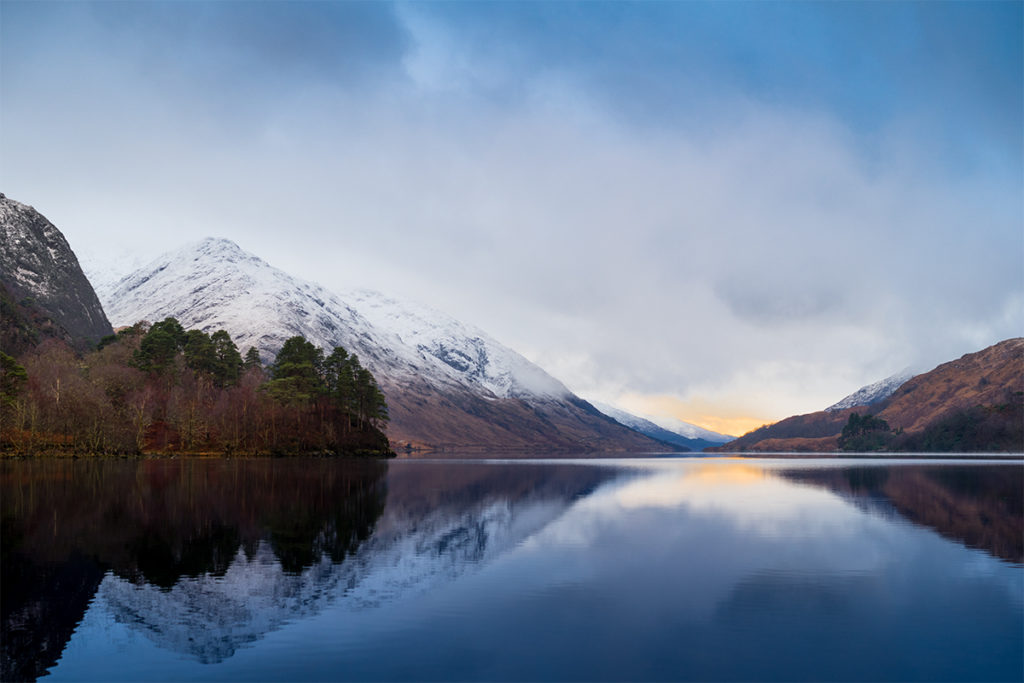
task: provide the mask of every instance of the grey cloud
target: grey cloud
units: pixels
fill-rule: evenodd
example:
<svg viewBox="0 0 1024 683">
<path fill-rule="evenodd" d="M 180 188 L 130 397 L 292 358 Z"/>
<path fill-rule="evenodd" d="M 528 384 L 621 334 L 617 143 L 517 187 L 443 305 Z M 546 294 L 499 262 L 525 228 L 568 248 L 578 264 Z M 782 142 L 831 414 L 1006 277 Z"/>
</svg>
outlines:
<svg viewBox="0 0 1024 683">
<path fill-rule="evenodd" d="M 807 322 L 827 315 L 848 310 L 848 306 L 843 293 L 829 290 L 811 283 L 805 283 L 801 286 L 781 282 L 762 273 L 734 273 L 732 279 L 726 279 L 716 285 L 715 292 L 737 317 L 760 326 L 771 326 L 797 322 Z"/>
<path fill-rule="evenodd" d="M 1023 329 L 1019 184 L 1006 183 L 998 169 L 978 168 L 967 178 L 928 166 L 926 154 L 913 144 L 878 141 L 867 164 L 860 140 L 826 114 L 736 100 L 709 128 L 649 129 L 625 123 L 574 79 L 549 74 L 525 84 L 515 106 L 498 106 L 463 93 L 425 89 L 400 75 L 376 81 L 373 75 L 417 54 L 391 22 L 390 7 L 316 5 L 321 28 L 275 22 L 281 6 L 267 3 L 253 23 L 230 28 L 225 5 L 212 5 L 212 16 L 179 16 L 181 6 L 132 5 L 124 18 L 110 7 L 108 34 L 128 35 L 133 13 L 163 12 L 180 36 L 160 38 L 164 54 L 136 44 L 113 48 L 70 41 L 81 65 L 101 68 L 92 80 L 64 55 L 18 52 L 18 71 L 3 70 L 0 190 L 35 205 L 65 231 L 74 246 L 134 245 L 141 250 L 162 250 L 212 234 L 226 236 L 280 267 L 330 287 L 360 285 L 418 298 L 480 326 L 535 359 L 578 392 L 622 391 L 755 397 L 775 416 L 826 406 L 859 386 L 920 362 L 940 362 Z M 213 63 L 198 52 L 179 68 L 188 76 L 205 67 L 250 72 L 249 89 L 210 93 L 218 81 L 175 80 L 176 48 L 191 44 L 207 46 L 220 34 L 226 42 Z M 343 63 L 347 39 L 367 87 L 329 87 L 333 65 Z M 381 36 L 383 47 L 364 50 L 347 29 L 348 13 L 366 13 L 367 38 Z M 312 31 L 308 64 L 293 41 L 308 28 Z M 4 56 L 10 54 L 11 25 L 5 5 Z M 146 65 L 115 57 L 143 53 Z M 441 83 L 449 76 L 443 61 L 435 74 Z"/>
</svg>

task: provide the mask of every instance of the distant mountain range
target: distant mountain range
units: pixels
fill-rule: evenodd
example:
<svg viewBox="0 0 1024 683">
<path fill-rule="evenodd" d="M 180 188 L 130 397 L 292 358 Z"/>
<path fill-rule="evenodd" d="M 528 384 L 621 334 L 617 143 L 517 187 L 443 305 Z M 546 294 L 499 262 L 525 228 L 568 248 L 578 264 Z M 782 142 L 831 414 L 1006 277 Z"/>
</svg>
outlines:
<svg viewBox="0 0 1024 683">
<path fill-rule="evenodd" d="M 826 410 L 792 417 L 760 428 L 715 449 L 724 452 L 785 452 L 789 451 L 826 452 L 840 450 L 844 428 L 849 426 L 851 414 L 869 415 L 885 422 L 891 431 L 884 434 L 887 450 L 913 452 L 1024 451 L 1024 338 L 1013 338 L 952 361 L 898 383 L 899 378 L 887 380 L 854 394 L 864 400 L 874 394 L 888 392 L 888 396 L 857 405 L 852 397 Z"/>
<path fill-rule="evenodd" d="M 384 296 L 368 290 L 353 290 L 336 294 L 273 267 L 228 240 L 210 238 L 166 254 L 113 284 L 99 287 L 107 312 L 116 327 L 175 316 L 186 328 L 227 330 L 243 353 L 251 346 L 258 349 L 265 363 L 272 360 L 288 336 L 299 335 L 327 350 L 339 345 L 356 354 L 374 374 L 387 397 L 391 418 L 388 434 L 396 447 L 441 449 L 603 451 L 663 451 L 674 447 L 647 437 L 607 417 L 527 359 L 478 330 L 429 307 Z"/>
<path fill-rule="evenodd" d="M 597 409 L 624 425 L 652 438 L 686 448 L 693 451 L 699 451 L 731 441 L 734 437 L 717 433 L 682 421 L 661 418 L 662 424 L 656 423 L 652 420 L 637 416 L 604 403 L 591 402 Z"/>
<path fill-rule="evenodd" d="M 111 326 L 89 281 L 84 274 L 74 253 L 60 231 L 33 207 L 17 202 L 0 193 L 0 303 L 2 307 L 3 326 L 0 346 L 7 354 L 17 354 L 48 337 L 55 337 L 79 348 L 85 348 L 112 332 Z"/>
</svg>

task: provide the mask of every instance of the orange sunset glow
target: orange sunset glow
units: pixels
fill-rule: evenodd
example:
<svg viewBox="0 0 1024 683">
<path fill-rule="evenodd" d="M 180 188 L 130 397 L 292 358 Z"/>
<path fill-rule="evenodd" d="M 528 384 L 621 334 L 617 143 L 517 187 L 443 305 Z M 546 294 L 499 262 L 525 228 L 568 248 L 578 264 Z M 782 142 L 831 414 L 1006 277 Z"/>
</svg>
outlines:
<svg viewBox="0 0 1024 683">
<path fill-rule="evenodd" d="M 670 395 L 646 395 L 630 393 L 620 397 L 619 402 L 625 410 L 641 415 L 662 416 L 675 418 L 720 433 L 735 436 L 740 436 L 761 426 L 775 421 L 780 418 L 761 415 L 752 415 L 739 408 L 711 400 L 696 398 L 684 400 Z"/>
</svg>

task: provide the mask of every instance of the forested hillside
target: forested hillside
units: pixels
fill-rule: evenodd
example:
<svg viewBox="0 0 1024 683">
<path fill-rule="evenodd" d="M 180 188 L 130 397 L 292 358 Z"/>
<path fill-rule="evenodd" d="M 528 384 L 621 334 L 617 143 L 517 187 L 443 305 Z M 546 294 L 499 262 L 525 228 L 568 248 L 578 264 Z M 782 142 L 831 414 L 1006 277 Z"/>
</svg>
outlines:
<svg viewBox="0 0 1024 683">
<path fill-rule="evenodd" d="M 0 396 L 0 451 L 24 455 L 51 453 L 88 455 L 156 453 L 265 454 L 390 454 L 389 444 L 382 430 L 388 418 L 385 400 L 372 374 L 360 365 L 359 359 L 338 346 L 328 355 L 300 336 L 288 339 L 272 365 L 263 368 L 255 349 L 249 349 L 244 360 L 226 331 L 185 330 L 173 317 L 154 324 L 140 323 L 102 339 L 96 350 L 81 356 L 60 340 L 51 338 L 16 359 L 1 353 Z"/>
</svg>

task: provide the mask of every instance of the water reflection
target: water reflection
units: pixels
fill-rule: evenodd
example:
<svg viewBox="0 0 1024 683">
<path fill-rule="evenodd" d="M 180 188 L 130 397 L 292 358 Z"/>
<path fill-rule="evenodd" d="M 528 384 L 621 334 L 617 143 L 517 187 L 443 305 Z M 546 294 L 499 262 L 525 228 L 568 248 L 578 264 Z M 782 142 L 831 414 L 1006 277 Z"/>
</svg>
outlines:
<svg viewBox="0 0 1024 683">
<path fill-rule="evenodd" d="M 415 678 L 561 680 L 978 680 L 1015 678 L 1021 672 L 1024 594 L 1020 571 L 888 515 L 875 514 L 823 487 L 798 485 L 784 477 L 784 465 L 722 462 L 643 464 L 646 476 L 611 481 L 472 578 L 446 591 L 431 604 L 406 606 L 402 646 L 408 658 L 371 664 L 353 657 L 322 661 L 320 672 L 355 668 L 358 678 L 378 680 Z M 343 639 L 351 650 L 367 644 L 357 631 L 344 630 Z M 439 634 L 458 634 L 457 648 Z M 431 608 L 442 601 L 446 608 L 440 615 Z"/>
<path fill-rule="evenodd" d="M 251 597 L 232 590 L 232 568 L 245 565 L 264 566 L 272 558 L 277 574 L 298 575 L 323 562 L 340 562 L 370 535 L 386 501 L 385 465 L 379 462 L 356 462 L 340 469 L 327 460 L 198 460 L 96 461 L 45 460 L 3 463 L 0 473 L 2 489 L 3 680 L 34 679 L 52 666 L 96 591 L 112 605 L 115 617 L 130 623 L 148 624 L 149 633 L 162 634 L 163 603 L 186 616 L 168 621 L 186 629 L 204 622 L 205 607 L 215 608 L 215 602 L 205 598 L 196 606 L 181 598 L 182 585 L 218 586 L 222 595 L 235 593 L 239 602 Z M 194 646 L 200 661 L 217 660 L 216 652 L 233 651 L 233 646 Z"/>
<path fill-rule="evenodd" d="M 420 463 L 414 471 L 398 467 L 390 478 L 382 461 L 256 460 L 44 461 L 3 464 L 3 680 L 32 680 L 52 667 L 94 597 L 94 606 L 164 649 L 184 654 L 202 663 L 218 663 L 285 624 L 320 612 L 327 603 L 341 602 L 349 609 L 367 608 L 453 580 L 472 566 L 501 554 L 555 518 L 572 501 L 612 475 L 610 470 L 522 465 L 506 468 Z M 389 489 L 395 501 L 382 518 Z"/>
<path fill-rule="evenodd" d="M 828 461 L 687 460 L 517 463 L 290 460 L 3 463 L 3 680 L 42 676 L 114 680 L 156 678 L 427 680 L 997 679 L 1016 676 L 1024 665 L 1024 583 L 1018 563 L 1024 466 L 857 464 Z"/>
<path fill-rule="evenodd" d="M 1019 465 L 1003 465 L 971 466 L 944 464 L 892 467 L 864 464 L 839 468 L 787 469 L 781 472 L 787 479 L 817 485 L 852 497 L 867 504 L 872 502 L 890 505 L 895 512 L 913 522 L 933 529 L 948 538 L 988 552 L 997 557 L 1020 564 L 1024 561 L 1024 469 Z"/>
</svg>

